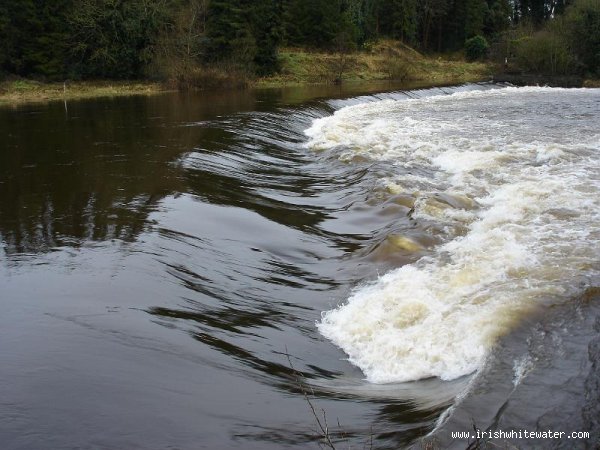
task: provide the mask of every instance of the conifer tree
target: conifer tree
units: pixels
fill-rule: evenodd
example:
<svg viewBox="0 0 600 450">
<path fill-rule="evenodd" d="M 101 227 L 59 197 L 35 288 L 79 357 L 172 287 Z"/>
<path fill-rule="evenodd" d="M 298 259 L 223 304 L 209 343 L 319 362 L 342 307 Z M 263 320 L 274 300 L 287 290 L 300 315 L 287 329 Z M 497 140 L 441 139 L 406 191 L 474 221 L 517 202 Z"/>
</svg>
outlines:
<svg viewBox="0 0 600 450">
<path fill-rule="evenodd" d="M 508 28 L 510 24 L 510 19 L 512 16 L 512 9 L 509 0 L 489 0 L 484 23 L 484 34 L 493 38 Z"/>
<path fill-rule="evenodd" d="M 481 35 L 483 32 L 485 18 L 487 14 L 487 4 L 485 0 L 465 0 L 464 35 L 466 40 L 477 35 Z"/>
<path fill-rule="evenodd" d="M 73 72 L 84 77 L 117 78 L 135 78 L 143 76 L 146 66 L 153 58 L 153 48 L 158 38 L 161 25 L 167 20 L 169 10 L 166 1 L 149 2 L 144 0 L 78 0 L 72 9 L 69 19 L 72 49 L 72 57 L 71 64 Z"/>
<path fill-rule="evenodd" d="M 416 44 L 417 22 L 417 4 L 416 0 L 394 0 L 394 22 L 393 26 L 394 32 L 394 37 L 398 38 L 407 43 L 412 44 Z"/>
<path fill-rule="evenodd" d="M 53 79 L 62 77 L 66 70 L 66 59 L 68 28 L 66 20 L 66 15 L 72 4 L 70 0 L 56 0 L 51 2 L 42 0 L 3 0 L 0 5 L 0 70 L 24 76 L 31 74 L 41 75 Z"/>
<path fill-rule="evenodd" d="M 291 0 L 288 7 L 287 15 L 286 34 L 289 42 L 294 45 L 305 45 L 316 48 L 325 48 L 330 46 L 339 31 L 342 20 L 340 0 Z"/>
<path fill-rule="evenodd" d="M 251 32 L 248 17 L 249 11 L 247 1 L 225 0 L 211 0 L 208 11 L 206 56 L 209 62 L 234 60 L 242 64 L 251 62 L 255 54 L 255 42 Z"/>
<path fill-rule="evenodd" d="M 256 0 L 252 5 L 250 17 L 251 21 L 251 28 L 256 44 L 256 53 L 254 57 L 254 63 L 257 69 L 258 75 L 266 75 L 277 71 L 278 67 L 278 48 L 282 39 L 282 5 L 276 0 Z"/>
</svg>

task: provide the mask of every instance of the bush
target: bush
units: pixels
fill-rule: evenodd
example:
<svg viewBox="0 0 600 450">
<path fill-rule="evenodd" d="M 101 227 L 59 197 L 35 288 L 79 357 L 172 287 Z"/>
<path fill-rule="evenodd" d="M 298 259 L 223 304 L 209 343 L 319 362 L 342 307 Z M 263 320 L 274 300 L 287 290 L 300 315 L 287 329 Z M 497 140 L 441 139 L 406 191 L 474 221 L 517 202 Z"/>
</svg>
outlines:
<svg viewBox="0 0 600 450">
<path fill-rule="evenodd" d="M 489 47 L 487 40 L 481 35 L 477 35 L 465 41 L 465 53 L 468 61 L 473 61 L 478 60 L 484 58 L 487 54 Z"/>
<path fill-rule="evenodd" d="M 578 0 L 569 7 L 565 15 L 565 19 L 568 37 L 572 44 L 573 51 L 581 62 L 585 70 L 592 74 L 600 75 L 600 2 L 597 0 Z"/>
<path fill-rule="evenodd" d="M 553 75 L 571 73 L 574 67 L 575 61 L 569 50 L 568 43 L 564 37 L 559 34 L 548 31 L 542 31 L 531 36 L 523 38 L 517 42 L 516 55 L 519 67 L 525 71 Z"/>
<path fill-rule="evenodd" d="M 400 58 L 396 57 L 388 60 L 387 69 L 388 76 L 390 80 L 399 81 L 407 81 L 412 79 L 413 75 L 413 69 L 411 64 L 407 60 Z"/>
<path fill-rule="evenodd" d="M 167 86 L 181 91 L 192 90 L 238 89 L 247 88 L 250 82 L 250 75 L 244 71 L 240 71 L 237 66 L 225 63 L 214 63 L 210 65 L 191 67 L 184 72 L 173 73 L 166 81 Z"/>
</svg>

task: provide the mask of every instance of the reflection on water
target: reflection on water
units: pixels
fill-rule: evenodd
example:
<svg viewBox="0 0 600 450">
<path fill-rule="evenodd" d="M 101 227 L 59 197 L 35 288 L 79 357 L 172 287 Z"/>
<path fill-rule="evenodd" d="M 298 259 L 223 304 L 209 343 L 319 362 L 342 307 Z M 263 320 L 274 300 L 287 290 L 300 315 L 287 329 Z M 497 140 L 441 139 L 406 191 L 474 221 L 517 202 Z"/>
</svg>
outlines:
<svg viewBox="0 0 600 450">
<path fill-rule="evenodd" d="M 331 113 L 333 106 L 317 97 L 347 98 L 362 88 L 349 86 L 346 91 L 322 87 L 197 96 L 169 95 L 71 102 L 66 111 L 61 103 L 0 109 L 0 265 L 1 305 L 0 436 L 6 448 L 66 447 L 133 448 L 278 448 L 319 443 L 314 420 L 296 379 L 299 373 L 314 392 L 314 402 L 343 427 L 334 432 L 341 441 L 363 443 L 373 438 L 379 448 L 393 448 L 423 434 L 447 405 L 453 389 L 420 407 L 409 400 L 419 395 L 418 388 L 372 392 L 341 352 L 319 336 L 315 326 L 321 312 L 346 297 L 351 286 L 415 255 L 400 258 L 372 257 L 373 249 L 391 230 L 413 228 L 406 215 L 409 208 L 392 203 L 380 210 L 376 185 L 377 171 L 369 161 L 354 167 L 317 157 L 305 148 L 304 131 L 315 118 Z M 381 90 L 390 86 L 373 85 L 370 89 Z"/>
</svg>

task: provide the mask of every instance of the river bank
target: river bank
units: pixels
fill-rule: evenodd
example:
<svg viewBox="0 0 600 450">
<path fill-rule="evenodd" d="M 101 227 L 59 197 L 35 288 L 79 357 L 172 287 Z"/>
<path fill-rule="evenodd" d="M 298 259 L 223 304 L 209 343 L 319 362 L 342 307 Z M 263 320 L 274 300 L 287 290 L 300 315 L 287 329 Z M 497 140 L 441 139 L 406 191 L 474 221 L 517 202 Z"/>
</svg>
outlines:
<svg viewBox="0 0 600 450">
<path fill-rule="evenodd" d="M 141 95 L 149 95 L 167 91 L 166 87 L 159 83 L 144 81 L 83 81 L 60 83 L 45 83 L 32 80 L 21 79 L 13 81 L 7 81 L 0 83 L 0 105 L 14 105 L 33 102 L 44 102 L 60 100 L 72 100 L 90 98 Z"/>
<path fill-rule="evenodd" d="M 433 86 L 443 84 L 456 84 L 488 80 L 495 71 L 495 65 L 485 62 L 466 62 L 461 56 L 443 55 L 424 55 L 398 41 L 382 40 L 363 51 L 346 53 L 340 52 L 312 52 L 301 49 L 283 49 L 280 53 L 281 69 L 279 73 L 256 81 L 256 86 L 263 87 L 317 83 L 371 81 L 389 80 L 398 81 L 416 81 L 429 83 Z"/>
<path fill-rule="evenodd" d="M 347 53 L 313 52 L 302 49 L 283 49 L 280 53 L 280 71 L 272 76 L 231 84 L 236 86 L 245 85 L 250 88 L 281 88 L 293 86 L 319 85 L 381 81 L 416 83 L 425 86 L 451 85 L 488 80 L 495 71 L 493 64 L 480 62 L 469 63 L 464 60 L 438 56 L 425 56 L 399 42 L 391 41 L 383 41 L 364 51 Z M 97 81 L 75 81 L 47 83 L 24 79 L 0 82 L 0 104 L 11 105 L 32 102 L 43 102 L 59 100 L 72 100 L 99 97 L 111 97 L 135 95 L 151 95 L 175 90 L 176 82 L 169 82 L 101 80 Z M 203 78 L 195 84 L 190 84 L 194 90 L 206 90 L 227 89 L 226 84 L 219 88 Z"/>
<path fill-rule="evenodd" d="M 385 82 L 415 84 L 433 87 L 491 80 L 519 85 L 544 85 L 568 87 L 600 87 L 600 80 L 573 76 L 552 77 L 530 74 L 502 73 L 500 68 L 492 62 L 468 62 L 460 55 L 424 55 L 398 41 L 383 40 L 361 51 L 348 52 L 340 51 L 335 52 L 311 51 L 300 48 L 284 48 L 279 52 L 280 71 L 270 76 L 254 79 L 242 74 L 227 73 L 217 70 L 207 70 L 200 68 L 192 71 L 184 81 L 170 80 L 159 82 L 144 80 L 129 81 L 111 80 L 52 82 L 48 83 L 25 79 L 8 80 L 0 83 L 0 105 L 17 105 L 22 103 L 138 95 L 151 95 L 178 90 L 177 86 L 192 90 L 210 91 L 240 89 L 240 87 L 263 89 L 315 85 L 324 85 L 371 82 Z"/>
</svg>

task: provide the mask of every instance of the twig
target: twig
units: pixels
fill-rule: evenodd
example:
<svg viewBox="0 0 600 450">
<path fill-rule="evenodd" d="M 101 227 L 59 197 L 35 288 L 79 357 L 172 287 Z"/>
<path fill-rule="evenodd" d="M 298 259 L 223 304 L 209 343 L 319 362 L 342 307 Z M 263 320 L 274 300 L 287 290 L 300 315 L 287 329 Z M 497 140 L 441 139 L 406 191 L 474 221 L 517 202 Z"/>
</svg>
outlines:
<svg viewBox="0 0 600 450">
<path fill-rule="evenodd" d="M 316 421 L 321 435 L 324 440 L 327 447 L 333 450 L 337 449 L 336 448 L 331 439 L 328 428 L 326 414 L 324 410 L 325 409 L 321 409 L 323 416 L 323 423 L 317 413 L 315 408 L 308 395 L 306 391 L 304 383 L 300 379 L 301 374 L 295 369 L 292 363 L 291 358 L 288 352 L 287 345 L 286 347 L 286 355 L 289 365 L 293 372 L 295 376 L 297 385 L 300 389 L 306 401 L 307 402 Z M 314 397 L 314 391 L 311 389 L 313 397 Z"/>
</svg>

